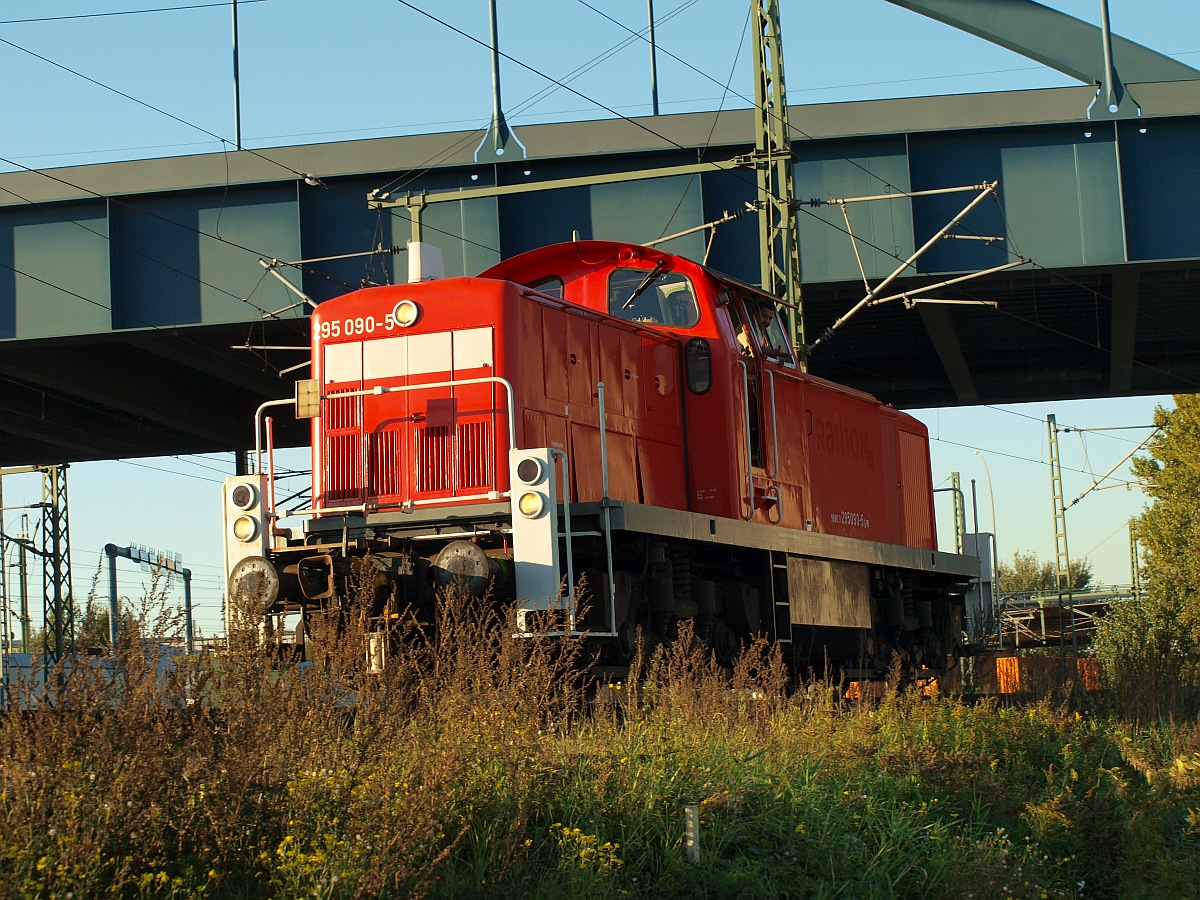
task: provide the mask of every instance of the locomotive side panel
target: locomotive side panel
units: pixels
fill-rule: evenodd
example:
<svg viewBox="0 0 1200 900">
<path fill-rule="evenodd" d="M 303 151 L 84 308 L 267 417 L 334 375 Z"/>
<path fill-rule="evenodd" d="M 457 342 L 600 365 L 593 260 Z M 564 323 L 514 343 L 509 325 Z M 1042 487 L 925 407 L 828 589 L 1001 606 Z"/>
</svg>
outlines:
<svg viewBox="0 0 1200 900">
<path fill-rule="evenodd" d="M 609 497 L 683 508 L 685 461 L 677 370 L 679 357 L 674 342 L 661 335 L 572 306 L 562 308 L 527 290 L 522 290 L 521 358 L 539 361 L 536 372 L 524 361 L 525 381 L 520 402 L 527 446 L 550 446 L 568 452 L 571 496 L 576 501 L 598 501 L 604 494 L 600 431 L 599 383 L 603 383 Z"/>
<path fill-rule="evenodd" d="M 877 404 L 819 382 L 811 382 L 806 391 L 809 438 L 808 442 L 814 527 L 820 532 L 883 542 L 896 542 L 896 535 L 889 530 L 886 501 L 884 497 L 884 449 Z"/>
<path fill-rule="evenodd" d="M 567 399 L 575 407 L 591 409 L 595 404 L 596 363 L 595 358 L 596 324 L 577 315 L 568 315 L 566 325 L 567 340 L 564 367 L 567 377 Z"/>
<path fill-rule="evenodd" d="M 546 400 L 567 403 L 570 397 L 568 374 L 571 368 L 567 363 L 569 351 L 567 344 L 567 328 L 569 317 L 565 311 L 543 307 L 540 310 L 542 324 L 540 339 L 528 349 L 540 351 L 529 354 L 541 360 L 545 395 Z"/>
<path fill-rule="evenodd" d="M 726 346 L 715 342 L 711 348 L 712 383 L 701 394 L 685 388 L 686 426 L 688 437 L 689 510 L 709 515 L 740 519 L 746 507 L 746 473 L 750 464 L 745 451 L 746 434 L 744 416 L 745 392 L 739 363 Z"/>
<path fill-rule="evenodd" d="M 900 535 L 904 533 L 903 505 L 904 484 L 902 480 L 897 420 L 894 415 L 888 415 L 886 409 L 881 419 L 881 428 L 884 451 L 883 460 L 883 488 L 889 534 Z"/>
<path fill-rule="evenodd" d="M 685 465 L 680 446 L 649 440 L 639 440 L 637 447 L 640 502 L 650 505 L 682 510 L 687 508 Z"/>
<path fill-rule="evenodd" d="M 777 473 L 773 479 L 780 496 L 778 509 L 758 510 L 758 521 L 771 522 L 776 519 L 781 527 L 804 529 L 815 527 L 814 516 L 809 504 L 811 487 L 808 461 L 810 436 L 808 432 L 809 415 L 797 413 L 806 409 L 809 387 L 801 376 L 792 371 L 776 368 L 765 392 L 764 419 L 768 420 L 767 470 Z M 771 415 L 769 406 L 773 399 L 775 410 Z"/>
<path fill-rule="evenodd" d="M 903 535 L 895 542 L 928 549 L 936 549 L 935 523 L 932 496 L 932 480 L 927 433 L 921 424 L 909 419 L 899 431 L 901 482 L 903 493 Z"/>
<path fill-rule="evenodd" d="M 640 414 L 642 425 L 641 436 L 654 441 L 679 442 L 681 435 L 682 398 L 679 388 L 679 347 L 677 342 L 645 341 L 642 346 L 641 383 L 643 405 Z"/>
</svg>

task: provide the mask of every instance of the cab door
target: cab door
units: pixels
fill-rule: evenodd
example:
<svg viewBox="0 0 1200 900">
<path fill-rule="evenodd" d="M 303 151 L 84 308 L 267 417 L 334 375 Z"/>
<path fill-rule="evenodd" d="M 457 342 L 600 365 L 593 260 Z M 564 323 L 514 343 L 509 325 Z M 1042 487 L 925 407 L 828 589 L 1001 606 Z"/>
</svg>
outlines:
<svg viewBox="0 0 1200 900">
<path fill-rule="evenodd" d="M 799 390 L 800 382 L 795 376 L 796 362 L 780 315 L 771 298 L 737 290 L 728 306 L 742 354 L 736 364 L 743 382 L 745 403 L 744 415 L 746 438 L 745 459 L 749 462 L 743 490 L 742 516 L 748 521 L 761 514 L 766 520 L 776 524 L 782 521 L 785 505 L 796 508 L 792 514 L 800 512 L 798 486 L 787 492 L 790 502 L 784 505 L 784 491 L 781 484 L 781 428 L 784 411 L 782 403 L 788 394 Z"/>
</svg>

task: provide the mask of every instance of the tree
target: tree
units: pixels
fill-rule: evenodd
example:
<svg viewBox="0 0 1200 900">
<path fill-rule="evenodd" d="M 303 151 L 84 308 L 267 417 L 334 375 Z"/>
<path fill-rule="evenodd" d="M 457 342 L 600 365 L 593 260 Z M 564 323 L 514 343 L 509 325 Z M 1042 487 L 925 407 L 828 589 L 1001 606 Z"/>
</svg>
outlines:
<svg viewBox="0 0 1200 900">
<path fill-rule="evenodd" d="M 1135 531 L 1143 551 L 1143 580 L 1147 596 L 1113 609 L 1097 629 L 1096 645 L 1111 691 L 1125 712 L 1140 719 L 1172 714 L 1193 716 L 1200 712 L 1200 477 L 1200 395 L 1174 395 L 1175 410 L 1155 409 L 1155 424 L 1160 428 L 1148 444 L 1149 457 L 1135 457 L 1131 465 L 1135 476 L 1142 480 L 1151 503 L 1136 521 Z"/>
<path fill-rule="evenodd" d="M 1026 593 L 1058 593 L 1056 564 L 1050 561 L 1040 562 L 1032 552 L 1022 553 L 1014 552 L 1012 564 L 1000 560 L 997 566 L 997 582 L 1001 594 Z M 1092 585 L 1093 576 L 1091 563 L 1085 558 L 1070 562 L 1071 590 L 1076 592 L 1088 589 Z"/>
</svg>

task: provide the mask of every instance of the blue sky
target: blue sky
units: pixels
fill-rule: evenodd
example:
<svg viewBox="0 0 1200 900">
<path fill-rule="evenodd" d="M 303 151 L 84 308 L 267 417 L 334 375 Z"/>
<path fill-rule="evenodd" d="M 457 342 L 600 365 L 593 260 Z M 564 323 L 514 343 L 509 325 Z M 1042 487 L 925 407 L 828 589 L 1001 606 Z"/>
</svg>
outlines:
<svg viewBox="0 0 1200 900">
<path fill-rule="evenodd" d="M 0 7 L 0 75 L 8 87 L 0 103 L 5 128 L 0 139 L 0 171 L 218 151 L 235 140 L 230 7 L 200 0 L 6 0 Z M 480 127 L 490 119 L 491 84 L 486 0 L 342 0 L 240 0 L 241 131 L 245 146 L 260 148 L 408 133 L 434 133 Z M 781 0 L 788 98 L 794 104 L 1065 86 L 1074 82 L 1025 58 L 879 0 L 818 3 Z M 990 529 L 993 505 L 1002 557 L 1019 550 L 1053 558 L 1054 538 L 1045 416 L 1053 412 L 1061 425 L 1127 430 L 1060 435 L 1066 499 L 1080 495 L 1143 440 L 1158 397 L 919 412 L 930 428 L 935 483 L 958 470 L 968 491 L 976 478 L 981 528 Z M 512 125 L 650 113 L 647 47 L 628 33 L 646 26 L 646 0 L 499 0 L 501 50 L 523 64 L 502 64 L 504 104 Z M 76 595 L 87 595 L 105 543 L 140 543 L 179 552 L 193 572 L 198 625 L 208 634 L 220 629 L 220 480 L 233 466 L 227 455 L 76 464 L 68 476 Z M 655 0 L 659 95 L 662 113 L 741 108 L 753 89 L 745 33 L 747 5 L 729 0 Z M 1145 502 L 1138 491 L 1116 486 L 1092 492 L 1067 514 L 1071 555 L 1088 555 L 1103 582 L 1129 581 L 1127 522 Z M 1200 20 L 1193 0 L 1109 0 L 1115 32 L 1200 68 Z M 1047 5 L 1097 24 L 1100 0 L 1051 0 Z M 5 479 L 6 502 L 36 499 L 41 489 L 34 477 Z M 139 596 L 143 577 L 136 565 L 120 564 L 121 594 Z M 948 494 L 939 494 L 941 540 L 951 542 Z M 556 89 L 539 72 L 570 84 L 575 93 Z M 8 512 L 4 528 L 16 532 L 18 513 Z M 438 24 L 410 7 L 424 9 L 447 23 Z M 1123 465 L 1107 483 L 1127 480 Z"/>
</svg>

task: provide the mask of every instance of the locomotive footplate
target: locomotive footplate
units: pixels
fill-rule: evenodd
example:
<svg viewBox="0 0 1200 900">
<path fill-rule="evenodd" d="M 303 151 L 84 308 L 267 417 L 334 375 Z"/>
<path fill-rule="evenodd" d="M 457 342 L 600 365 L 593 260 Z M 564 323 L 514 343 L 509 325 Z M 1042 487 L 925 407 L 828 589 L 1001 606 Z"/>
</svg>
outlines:
<svg viewBox="0 0 1200 900">
<path fill-rule="evenodd" d="M 603 571 L 606 527 L 612 551 L 611 621 L 606 621 L 609 604 L 594 596 L 593 611 L 582 617 L 583 626 L 597 632 L 612 628 L 616 650 L 628 653 L 632 634 L 639 627 L 650 644 L 672 640 L 676 621 L 692 619 L 697 635 L 727 660 L 755 634 L 764 634 L 782 645 L 795 662 L 817 668 L 826 662 L 884 673 L 897 655 L 907 672 L 942 669 L 962 639 L 963 595 L 979 572 L 979 560 L 969 557 L 620 502 L 571 504 L 571 520 L 576 570 Z"/>
<path fill-rule="evenodd" d="M 800 530 L 784 528 L 618 501 L 604 503 L 610 511 L 612 529 L 658 535 L 706 544 L 735 546 L 778 551 L 805 557 L 861 563 L 919 572 L 934 573 L 958 580 L 965 589 L 971 580 L 979 577 L 980 563 L 978 558 Z M 572 504 L 572 518 L 589 516 L 593 527 L 601 519 L 601 503 Z"/>
</svg>

